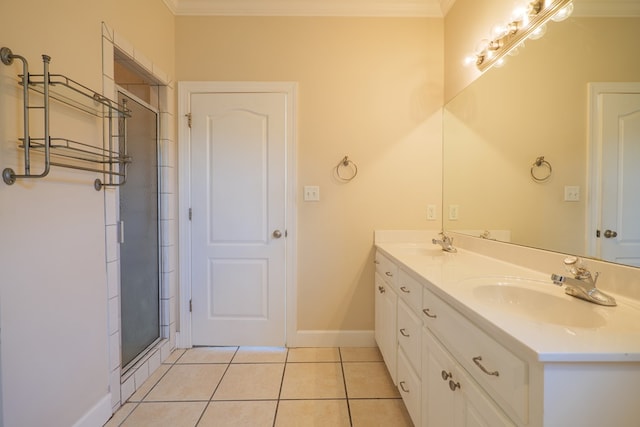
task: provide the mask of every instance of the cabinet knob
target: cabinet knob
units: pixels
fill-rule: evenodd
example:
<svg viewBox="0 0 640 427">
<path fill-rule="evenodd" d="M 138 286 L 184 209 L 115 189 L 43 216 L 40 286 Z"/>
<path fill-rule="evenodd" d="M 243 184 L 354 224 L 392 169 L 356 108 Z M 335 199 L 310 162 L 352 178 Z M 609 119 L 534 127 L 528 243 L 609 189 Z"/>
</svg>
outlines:
<svg viewBox="0 0 640 427">
<path fill-rule="evenodd" d="M 449 381 L 449 386 L 452 391 L 454 391 L 459 388 L 461 387 L 459 382 L 455 382 L 452 380 Z"/>
<path fill-rule="evenodd" d="M 276 229 L 276 230 L 273 231 L 272 236 L 276 239 L 278 239 L 282 237 L 282 233 L 281 231 Z"/>
<path fill-rule="evenodd" d="M 604 237 L 607 238 L 613 238 L 617 237 L 617 233 L 618 232 L 607 229 L 604 233 Z"/>
<path fill-rule="evenodd" d="M 442 370 L 441 375 L 443 380 L 445 381 L 452 377 L 452 374 L 449 372 L 444 371 L 446 370 Z"/>
</svg>

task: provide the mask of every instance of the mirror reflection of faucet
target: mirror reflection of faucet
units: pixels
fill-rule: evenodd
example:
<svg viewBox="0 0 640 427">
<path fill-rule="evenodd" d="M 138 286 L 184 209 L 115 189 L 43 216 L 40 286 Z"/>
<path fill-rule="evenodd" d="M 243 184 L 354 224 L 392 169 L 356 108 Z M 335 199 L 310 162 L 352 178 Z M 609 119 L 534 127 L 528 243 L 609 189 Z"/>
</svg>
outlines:
<svg viewBox="0 0 640 427">
<path fill-rule="evenodd" d="M 607 306 L 616 306 L 617 304 L 614 298 L 597 289 L 596 284 L 599 273 L 592 274 L 582 263 L 580 259 L 573 256 L 565 258 L 564 262 L 566 270 L 574 276 L 570 277 L 556 274 L 551 274 L 551 279 L 553 283 L 559 286 L 565 285 L 565 293 L 572 296 L 597 304 Z"/>
<path fill-rule="evenodd" d="M 443 251 L 451 253 L 456 253 L 457 249 L 453 246 L 453 238 L 447 236 L 444 232 L 440 232 L 439 235 L 440 235 L 442 239 L 440 240 L 433 238 L 431 243 L 441 245 Z"/>
</svg>

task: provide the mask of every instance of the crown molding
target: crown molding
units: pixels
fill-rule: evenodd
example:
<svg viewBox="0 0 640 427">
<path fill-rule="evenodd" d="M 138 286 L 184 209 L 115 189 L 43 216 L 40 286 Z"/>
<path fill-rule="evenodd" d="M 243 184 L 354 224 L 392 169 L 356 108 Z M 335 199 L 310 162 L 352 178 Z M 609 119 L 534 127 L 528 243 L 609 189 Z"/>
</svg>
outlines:
<svg viewBox="0 0 640 427">
<path fill-rule="evenodd" d="M 208 15 L 231 16 L 340 16 L 383 17 L 444 17 L 442 3 L 450 5 L 456 0 L 309 0 L 163 0 L 174 15 Z"/>
</svg>

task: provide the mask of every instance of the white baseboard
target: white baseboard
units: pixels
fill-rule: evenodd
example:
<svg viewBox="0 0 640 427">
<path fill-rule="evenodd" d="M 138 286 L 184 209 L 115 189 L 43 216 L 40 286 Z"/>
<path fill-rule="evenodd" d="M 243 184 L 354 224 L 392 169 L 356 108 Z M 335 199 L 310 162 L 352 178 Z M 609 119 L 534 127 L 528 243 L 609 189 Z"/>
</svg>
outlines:
<svg viewBox="0 0 640 427">
<path fill-rule="evenodd" d="M 376 344 L 373 330 L 357 330 L 353 331 L 327 330 L 298 330 L 293 337 L 289 337 L 288 347 L 374 347 L 378 344 Z"/>
<path fill-rule="evenodd" d="M 91 427 L 102 426 L 112 417 L 111 397 L 111 393 L 108 393 L 78 420 L 72 427 Z"/>
</svg>

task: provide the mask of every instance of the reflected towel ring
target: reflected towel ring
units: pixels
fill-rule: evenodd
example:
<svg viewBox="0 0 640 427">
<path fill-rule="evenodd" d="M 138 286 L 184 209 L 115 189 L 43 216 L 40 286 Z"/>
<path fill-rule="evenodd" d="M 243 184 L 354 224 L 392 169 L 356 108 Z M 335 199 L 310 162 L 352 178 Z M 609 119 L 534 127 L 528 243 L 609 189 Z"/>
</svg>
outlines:
<svg viewBox="0 0 640 427">
<path fill-rule="evenodd" d="M 336 175 L 338 179 L 344 182 L 348 182 L 352 180 L 357 176 L 358 170 L 357 165 L 346 156 L 336 165 L 335 169 Z M 346 176 L 344 170 L 341 174 L 341 169 L 348 169 L 348 173 Z"/>
<path fill-rule="evenodd" d="M 552 173 L 552 167 L 549 162 L 544 159 L 544 156 L 539 156 L 536 160 L 532 165 L 531 170 L 531 175 L 533 179 L 537 182 L 542 182 L 546 181 L 551 177 Z M 545 173 L 537 175 L 534 173 L 535 168 L 540 168 L 545 167 L 549 170 Z"/>
</svg>

